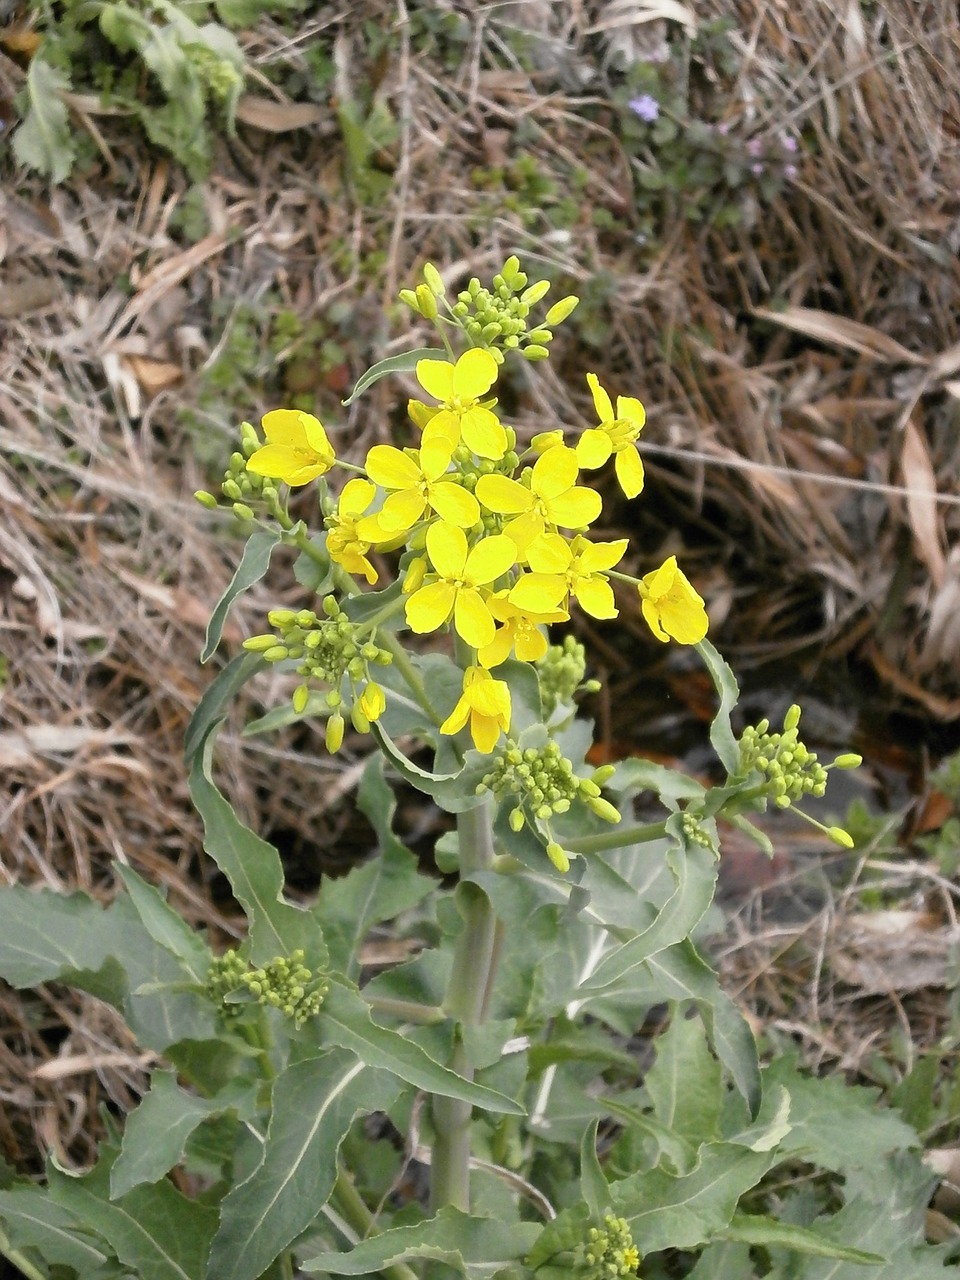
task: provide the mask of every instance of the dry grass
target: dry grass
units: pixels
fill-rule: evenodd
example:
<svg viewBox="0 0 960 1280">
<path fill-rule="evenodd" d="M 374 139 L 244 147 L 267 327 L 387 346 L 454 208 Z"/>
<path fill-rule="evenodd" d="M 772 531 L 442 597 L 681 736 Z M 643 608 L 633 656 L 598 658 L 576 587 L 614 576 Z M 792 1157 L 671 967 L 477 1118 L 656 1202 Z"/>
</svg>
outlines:
<svg viewBox="0 0 960 1280">
<path fill-rule="evenodd" d="M 603 96 L 613 65 L 654 47 L 667 29 L 631 0 L 457 4 L 469 34 L 461 67 L 447 72 L 412 42 L 404 1 L 365 0 L 289 34 L 268 20 L 243 38 L 256 73 L 236 140 L 224 144 L 203 195 L 209 231 L 192 246 L 173 228 L 188 183 L 175 167 L 144 150 L 128 163 L 123 120 L 92 115 L 104 162 L 54 192 L 6 165 L 0 218 L 0 646 L 9 664 L 0 707 L 0 876 L 109 896 L 114 859 L 127 860 L 162 885 L 189 918 L 227 934 L 235 927 L 202 855 L 179 756 L 186 720 L 211 675 L 196 664 L 209 606 L 228 581 L 240 547 L 189 496 L 216 483 L 236 420 L 256 417 L 288 394 L 263 324 L 234 388 L 210 397 L 210 374 L 245 306 L 289 307 L 345 347 L 348 367 L 317 370 L 317 351 L 303 350 L 319 410 L 348 458 L 389 433 L 404 397 L 383 383 L 346 413 L 337 406 L 342 382 L 410 340 L 392 298 L 429 257 L 453 283 L 492 272 L 512 251 L 561 275 L 564 288 L 595 298 L 606 341 L 586 359 L 608 387 L 643 397 L 650 417 L 644 440 L 652 498 L 633 515 L 611 503 L 610 527 L 638 535 L 646 568 L 664 547 L 678 552 L 711 601 L 719 642 L 737 664 L 848 654 L 872 666 L 890 698 L 943 722 L 960 719 L 960 334 L 957 330 L 960 232 L 960 33 L 955 6 L 942 1 L 700 3 L 696 17 L 737 16 L 742 69 L 722 93 L 724 120 L 802 131 L 806 143 L 798 181 L 734 232 L 671 223 L 654 253 L 636 242 L 628 159 Z M 95 1002 L 42 992 L 29 1005 L 6 996 L 0 1090 L 10 1102 L 31 1098 L 33 1141 L 87 1155 L 84 1132 L 97 1077 L 120 1106 L 137 1089 L 139 1065 L 122 1029 Z M 238 726 L 282 695 L 281 679 L 263 676 L 242 700 L 221 751 L 227 789 L 246 818 L 280 843 L 297 886 L 309 891 L 331 846 L 348 859 L 365 840 L 344 801 L 357 778 L 350 761 L 326 761 L 311 730 L 240 744 Z M 529 225 L 471 177 L 527 150 L 565 192 L 573 169 L 585 171 L 580 216 L 572 231 Z M 374 161 L 394 176 L 382 201 L 358 205 L 349 184 L 335 104 L 362 98 L 370 82 L 401 124 L 398 141 Z M 507 389 L 520 431 L 590 420 L 582 345 L 558 337 L 555 361 Z M 307 75 L 310 42 L 334 35 L 335 99 L 296 106 L 262 77 L 277 64 Z M 657 664 L 664 657 L 638 625 L 629 650 L 598 634 L 599 655 L 630 691 L 638 651 Z M 294 584 L 282 575 L 246 599 L 226 637 L 229 651 Z M 80 1064 L 67 1091 L 35 1072 L 53 1058 Z M 387 51 L 370 64 L 365 21 L 395 32 Z M 12 1121 L 0 1138 L 19 1164 L 32 1138 Z M 513 54 L 518 29 L 535 35 L 531 71 Z M 56 1139 L 42 1125 L 52 1106 L 62 1108 Z M 597 229 L 594 209 L 610 212 L 613 225 Z"/>
</svg>

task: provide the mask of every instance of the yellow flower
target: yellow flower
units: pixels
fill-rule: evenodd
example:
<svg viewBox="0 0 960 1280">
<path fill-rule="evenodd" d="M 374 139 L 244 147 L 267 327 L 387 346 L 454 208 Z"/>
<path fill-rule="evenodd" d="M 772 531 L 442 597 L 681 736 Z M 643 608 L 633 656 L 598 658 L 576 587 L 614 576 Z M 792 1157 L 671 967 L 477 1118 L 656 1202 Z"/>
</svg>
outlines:
<svg viewBox="0 0 960 1280">
<path fill-rule="evenodd" d="M 504 527 L 504 533 L 514 540 L 522 557 L 526 553 L 530 543 L 549 527 L 579 528 L 587 526 L 601 513 L 602 501 L 597 491 L 575 485 L 579 470 L 576 454 L 566 446 L 554 445 L 538 458 L 529 476 L 529 487 L 504 475 L 493 474 L 481 476 L 476 485 L 476 495 L 482 504 L 494 513 L 515 516 Z"/>
<path fill-rule="evenodd" d="M 570 543 L 557 534 L 545 534 L 533 541 L 528 550 L 528 560 L 531 571 L 521 576 L 509 595 L 509 600 L 523 610 L 542 612 L 565 606 L 569 596 L 575 596 L 583 609 L 597 619 L 612 618 L 618 615 L 613 592 L 604 573 L 620 561 L 627 547 L 628 539 L 622 539 L 607 543 L 594 543 L 579 535 Z"/>
<path fill-rule="evenodd" d="M 482 667 L 470 666 L 464 672 L 463 693 L 452 713 L 440 727 L 440 732 L 449 735 L 459 732 L 469 721 L 471 735 L 477 750 L 485 754 L 492 752 L 502 731 L 509 732 L 511 716 L 511 700 L 509 687 L 505 682 L 496 680 Z"/>
<path fill-rule="evenodd" d="M 496 667 L 508 659 L 512 650 L 519 661 L 536 662 L 547 652 L 549 641 L 543 628 L 549 623 L 567 621 L 569 614 L 559 609 L 544 613 L 532 613 L 522 610 L 510 601 L 506 590 L 489 597 L 487 604 L 494 618 L 503 625 L 498 629 L 493 640 L 478 651 L 478 660 L 484 668 Z"/>
<path fill-rule="evenodd" d="M 439 580 L 421 587 L 410 595 L 405 605 L 407 622 L 415 633 L 434 632 L 453 616 L 456 631 L 474 649 L 491 643 L 495 634 L 495 621 L 480 590 L 503 575 L 516 563 L 516 545 L 504 535 L 485 536 L 470 550 L 464 530 L 443 521 L 431 525 L 426 532 L 426 549 Z"/>
<path fill-rule="evenodd" d="M 584 431 L 576 446 L 576 453 L 580 466 L 585 469 L 599 469 L 614 454 L 615 471 L 622 490 L 627 497 L 632 499 L 641 492 L 644 482 L 644 470 L 642 461 L 634 445 L 645 422 L 645 411 L 641 402 L 633 397 L 618 396 L 616 416 L 609 396 L 593 373 L 588 373 L 587 378 L 601 426 Z"/>
<path fill-rule="evenodd" d="M 441 402 L 440 410 L 431 421 L 455 428 L 457 437 L 479 456 L 499 461 L 507 451 L 507 437 L 502 425 L 494 413 L 480 404 L 480 400 L 495 383 L 498 372 L 497 362 L 489 352 L 479 347 L 462 353 L 455 365 L 447 361 L 423 359 L 416 364 L 416 377 L 425 391 Z"/>
<path fill-rule="evenodd" d="M 378 582 L 378 573 L 366 555 L 373 543 L 386 541 L 387 536 L 384 532 L 379 539 L 360 538 L 357 528 L 358 521 L 368 509 L 376 494 L 376 486 L 370 481 L 358 477 L 350 480 L 341 493 L 336 514 L 327 517 L 328 530 L 326 548 L 331 560 L 341 565 L 351 574 L 364 576 L 369 584 Z"/>
<path fill-rule="evenodd" d="M 373 722 L 379 719 L 386 706 L 386 698 L 383 689 L 377 683 L 370 681 L 366 686 L 359 700 L 360 707 L 367 720 Z"/>
<path fill-rule="evenodd" d="M 261 420 L 267 443 L 256 450 L 246 462 L 246 469 L 253 474 L 278 479 L 292 487 L 304 485 L 326 472 L 334 465 L 336 458 L 322 425 L 315 416 L 301 411 L 279 409 L 267 413 Z"/>
<path fill-rule="evenodd" d="M 696 644 L 706 636 L 709 623 L 703 600 L 677 565 L 676 556 L 670 556 L 660 568 L 644 576 L 638 585 L 641 601 L 641 612 L 656 637 L 664 643 L 671 638 L 682 644 Z"/>
<path fill-rule="evenodd" d="M 438 430 L 426 429 L 416 460 L 394 446 L 376 445 L 369 450 L 366 461 L 366 470 L 370 478 L 390 493 L 379 514 L 372 518 L 388 533 L 404 532 L 412 528 L 425 513 L 431 510 L 453 526 L 470 527 L 480 520 L 480 509 L 476 498 L 447 474 L 454 446 L 441 425 Z M 364 521 L 359 526 L 359 535 L 374 541 L 373 526 Z"/>
</svg>

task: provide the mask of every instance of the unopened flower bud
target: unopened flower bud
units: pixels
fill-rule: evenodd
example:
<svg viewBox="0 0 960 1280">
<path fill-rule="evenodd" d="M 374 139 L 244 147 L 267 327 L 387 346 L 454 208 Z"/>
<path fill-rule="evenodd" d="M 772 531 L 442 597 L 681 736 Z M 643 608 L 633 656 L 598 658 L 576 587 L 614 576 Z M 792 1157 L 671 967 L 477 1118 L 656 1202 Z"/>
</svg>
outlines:
<svg viewBox="0 0 960 1280">
<path fill-rule="evenodd" d="M 436 298 L 427 284 L 417 285 L 416 296 L 420 313 L 425 319 L 431 320 L 437 317 L 438 311 Z"/>
<path fill-rule="evenodd" d="M 544 322 L 546 326 L 555 326 L 563 322 L 573 311 L 579 303 L 579 298 L 574 295 L 569 295 L 553 304 L 545 315 Z"/>
<path fill-rule="evenodd" d="M 399 294 L 399 299 L 419 314 L 420 310 L 419 301 L 416 293 L 410 289 L 402 289 Z"/>
<path fill-rule="evenodd" d="M 526 346 L 522 349 L 521 354 L 524 358 L 532 362 L 549 358 L 549 351 L 545 346 L 534 344 Z"/>
<path fill-rule="evenodd" d="M 842 828 L 837 826 L 826 828 L 831 839 L 840 846 L 851 850 L 855 844 L 854 840 L 850 834 Z"/>
<path fill-rule="evenodd" d="M 862 764 L 863 760 L 862 756 L 853 752 L 840 755 L 833 762 L 833 766 L 842 769 L 852 769 L 857 768 Z"/>
<path fill-rule="evenodd" d="M 534 305 L 544 297 L 551 287 L 550 282 L 546 280 L 542 280 L 536 282 L 523 291 L 520 298 L 520 302 L 529 307 Z"/>
<path fill-rule="evenodd" d="M 299 715 L 303 713 L 307 705 L 309 697 L 309 690 L 307 684 L 300 684 L 294 691 L 292 698 L 292 703 L 294 711 Z"/>
<path fill-rule="evenodd" d="M 519 833 L 523 828 L 525 824 L 525 817 L 522 808 L 518 807 L 511 811 L 508 820 L 511 830 L 515 833 Z"/>
<path fill-rule="evenodd" d="M 356 731 L 362 734 L 368 733 L 370 728 L 370 723 L 362 708 L 358 702 L 353 704 L 350 712 L 352 724 Z"/>
<path fill-rule="evenodd" d="M 246 638 L 242 643 L 242 647 L 249 652 L 264 653 L 268 650 L 276 647 L 276 637 L 271 634 L 264 634 Z"/>
<path fill-rule="evenodd" d="M 592 797 L 587 802 L 588 806 L 597 816 L 606 821 L 613 823 L 619 823 L 621 820 L 621 815 L 614 805 L 602 797 Z"/>
<path fill-rule="evenodd" d="M 445 286 L 441 276 L 437 268 L 431 262 L 424 263 L 423 272 L 424 279 L 434 295 L 438 298 L 445 296 Z"/>
<path fill-rule="evenodd" d="M 337 712 L 328 717 L 325 735 L 325 743 L 327 750 L 334 755 L 340 748 L 343 741 L 345 729 L 345 722 L 343 716 Z"/>
<path fill-rule="evenodd" d="M 570 865 L 569 857 L 560 844 L 555 841 L 552 841 L 547 844 L 546 849 L 547 854 L 553 864 L 561 874 L 566 874 L 569 869 Z"/>
<path fill-rule="evenodd" d="M 202 505 L 206 508 L 212 510 L 217 508 L 219 504 L 213 494 L 203 490 L 199 490 L 194 493 L 194 498 Z"/>
<path fill-rule="evenodd" d="M 801 716 L 801 709 L 799 705 L 793 703 L 790 707 L 784 717 L 783 727 L 785 732 L 797 729 Z"/>
<path fill-rule="evenodd" d="M 239 519 L 246 522 L 252 522 L 255 518 L 254 513 L 250 507 L 244 503 L 240 502 L 234 502 L 232 509 L 235 516 Z"/>
</svg>

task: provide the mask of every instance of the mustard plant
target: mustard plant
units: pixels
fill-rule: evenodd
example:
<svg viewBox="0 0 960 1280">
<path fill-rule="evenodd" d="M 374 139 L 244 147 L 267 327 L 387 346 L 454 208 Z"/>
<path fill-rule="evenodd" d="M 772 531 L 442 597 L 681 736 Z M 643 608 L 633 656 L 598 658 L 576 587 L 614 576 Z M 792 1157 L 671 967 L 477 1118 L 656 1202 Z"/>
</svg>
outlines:
<svg viewBox="0 0 960 1280">
<path fill-rule="evenodd" d="M 737 682 L 709 639 L 706 605 L 674 556 L 626 571 L 627 540 L 593 537 L 603 500 L 590 479 L 605 466 L 630 501 L 643 497 L 642 402 L 585 372 L 595 412 L 580 431 L 551 426 L 525 441 L 500 410 L 496 389 L 511 361 L 541 362 L 577 299 L 563 298 L 538 316 L 547 289 L 510 258 L 493 280 L 450 295 L 435 266 L 402 299 L 437 331 L 440 346 L 391 357 L 360 378 L 354 397 L 387 375 L 413 373 L 423 395 L 408 402 L 413 444 L 375 443 L 361 462 L 340 457 L 324 424 L 306 411 L 277 408 L 242 429 L 219 495 L 198 494 L 204 506 L 228 511 L 250 531 L 234 580 L 212 614 L 203 658 L 214 656 L 231 603 L 267 574 L 276 547 L 295 548 L 302 603 L 272 610 L 207 689 L 186 740 L 191 795 L 205 826 L 205 846 L 247 917 L 246 937 L 219 955 L 128 865 L 112 904 L 13 887 L 0 892 L 0 974 L 21 987 L 57 978 L 119 1007 L 141 1047 L 157 1057 L 149 1088 L 121 1130 L 113 1119 L 95 1168 L 69 1171 L 51 1155 L 43 1185 L 10 1175 L 0 1194 L 0 1250 L 28 1277 L 245 1280 L 310 1274 L 604 1280 L 630 1276 L 816 1276 L 933 1275 L 943 1259 L 922 1241 L 922 1205 L 931 1180 L 914 1153 L 916 1133 L 862 1089 L 808 1078 L 783 1054 L 762 1069 L 751 1028 L 704 958 L 699 937 L 715 891 L 722 820 L 769 844 L 749 815 L 823 794 L 830 771 L 799 738 L 799 707 L 773 732 L 767 722 L 735 732 Z M 236 691 L 267 667 L 289 674 L 290 699 L 248 727 L 260 733 L 297 721 L 321 724 L 327 752 L 370 742 L 357 802 L 377 833 L 379 853 L 301 905 L 285 897 L 281 854 L 242 822 L 214 781 L 216 732 Z M 646 760 L 589 766 L 591 728 L 575 701 L 595 685 L 582 644 L 549 633 L 580 610 L 610 627 L 627 608 L 646 619 L 653 645 L 683 645 L 700 658 L 718 690 L 710 735 L 724 780 L 715 786 Z M 444 879 L 425 873 L 395 831 L 396 783 L 410 785 L 451 817 L 434 855 Z M 363 947 L 372 930 L 389 922 L 410 941 L 409 958 L 371 973 Z M 290 495 L 313 485 L 314 524 L 291 514 Z M 819 1172 L 794 1188 L 789 1173 L 801 1160 Z M 634 814 L 640 792 L 657 796 L 656 813 Z"/>
</svg>

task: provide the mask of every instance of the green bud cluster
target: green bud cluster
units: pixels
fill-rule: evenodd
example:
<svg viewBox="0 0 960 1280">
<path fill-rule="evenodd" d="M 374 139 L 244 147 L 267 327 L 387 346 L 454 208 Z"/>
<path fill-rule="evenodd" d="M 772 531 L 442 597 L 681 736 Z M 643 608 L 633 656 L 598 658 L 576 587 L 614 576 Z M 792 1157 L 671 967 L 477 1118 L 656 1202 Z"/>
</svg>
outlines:
<svg viewBox="0 0 960 1280">
<path fill-rule="evenodd" d="M 583 1266 L 576 1269 L 585 1280 L 613 1280 L 636 1273 L 640 1260 L 639 1253 L 634 1243 L 628 1224 L 624 1219 L 609 1214 L 604 1217 L 602 1227 L 591 1227 L 588 1232 L 588 1238 L 583 1247 Z"/>
<path fill-rule="evenodd" d="M 232 454 L 221 485 L 221 493 L 239 520 L 252 521 L 255 517 L 254 504 L 263 504 L 270 515 L 276 515 L 281 508 L 278 483 L 273 479 L 246 472 L 246 461 L 262 444 L 254 427 L 245 421 L 240 428 L 240 449 Z M 215 509 L 220 505 L 215 496 L 205 491 L 198 491 L 194 496 L 201 504 L 210 509 Z"/>
<path fill-rule="evenodd" d="M 257 1003 L 278 1009 L 300 1028 L 306 1020 L 319 1012 L 330 983 L 322 974 L 316 974 L 304 965 L 304 951 L 296 950 L 288 957 L 277 957 L 264 966 L 251 969 L 236 951 L 230 950 L 212 962 L 207 981 L 208 994 L 223 1004 L 227 996 L 244 991 L 255 997 Z M 241 1004 L 225 1002 L 224 1012 L 234 1016 L 243 1008 Z"/>
<path fill-rule="evenodd" d="M 714 841 L 699 819 L 693 813 L 683 812 L 681 820 L 681 824 L 684 836 L 688 841 L 706 848 L 714 848 Z"/>
<path fill-rule="evenodd" d="M 309 695 L 307 679 L 329 684 L 326 701 L 332 713 L 330 721 L 340 720 L 340 737 L 342 741 L 341 684 L 346 676 L 354 690 L 361 683 L 371 684 L 370 665 L 388 665 L 393 661 L 392 653 L 376 644 L 376 631 L 370 632 L 369 625 L 352 622 L 333 595 L 322 599 L 323 619 L 311 610 L 276 609 L 268 613 L 268 620 L 276 633 L 253 636 L 244 641 L 243 648 L 260 653 L 267 662 L 272 663 L 293 659 L 300 663 L 295 670 L 306 679 L 293 693 L 293 705 L 298 714 L 305 709 Z M 366 732 L 370 725 L 356 701 L 351 714 L 358 731 Z"/>
<path fill-rule="evenodd" d="M 807 795 L 819 797 L 825 794 L 828 770 L 818 761 L 816 753 L 811 751 L 799 740 L 798 731 L 800 708 L 794 704 L 787 711 L 782 732 L 769 733 L 769 720 L 763 719 L 755 726 L 749 726 L 744 730 L 739 743 L 741 773 L 756 771 L 765 777 L 765 791 L 779 807 L 785 808 Z"/>
<path fill-rule="evenodd" d="M 620 822 L 621 814 L 601 794 L 601 787 L 613 771 L 612 766 L 601 766 L 589 779 L 576 776 L 572 762 L 561 754 L 558 744 L 551 740 L 542 746 L 523 749 L 511 738 L 506 744 L 491 759 L 491 767 L 476 788 L 478 795 L 492 792 L 498 801 L 508 796 L 518 796 L 518 801 L 509 818 L 511 828 L 517 833 L 525 826 L 527 808 L 539 821 L 548 822 L 555 815 L 566 813 L 574 801 L 579 800 L 605 821 Z"/>
<path fill-rule="evenodd" d="M 507 260 L 501 272 L 494 276 L 491 289 L 485 288 L 475 276 L 471 279 L 466 289 L 458 294 L 452 313 L 473 345 L 493 350 L 498 359 L 502 359 L 499 349 L 516 349 L 527 359 L 533 361 L 548 358 L 548 346 L 554 335 L 548 325 L 561 323 L 574 310 L 578 300 L 572 296 L 557 303 L 548 312 L 546 323 L 532 327 L 527 323 L 531 308 L 543 298 L 550 288 L 550 282 L 543 280 L 528 284 L 528 277 L 520 269 L 519 259 L 513 255 Z"/>
<path fill-rule="evenodd" d="M 560 645 L 551 645 L 544 656 L 536 662 L 538 672 L 544 715 L 549 719 L 559 706 L 572 704 L 573 696 L 578 692 L 595 692 L 601 687 L 597 680 L 585 681 L 586 661 L 585 647 L 568 634 Z"/>
</svg>

